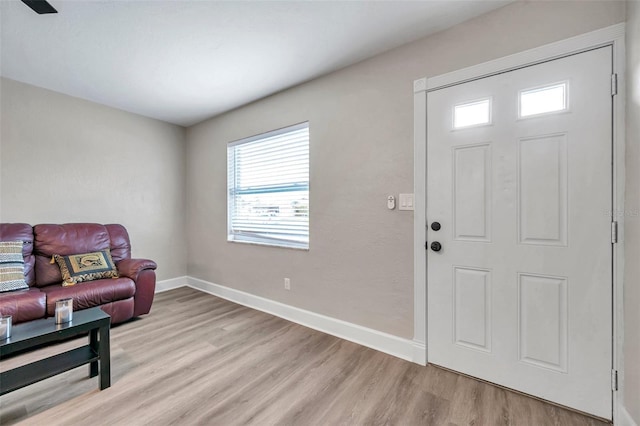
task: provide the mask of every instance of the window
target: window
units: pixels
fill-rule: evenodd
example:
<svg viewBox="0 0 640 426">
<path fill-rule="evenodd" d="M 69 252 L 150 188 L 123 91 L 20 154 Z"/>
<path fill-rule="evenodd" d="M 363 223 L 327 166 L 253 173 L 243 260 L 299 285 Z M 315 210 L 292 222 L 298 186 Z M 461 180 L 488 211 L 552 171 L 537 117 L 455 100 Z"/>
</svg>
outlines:
<svg viewBox="0 0 640 426">
<path fill-rule="evenodd" d="M 457 105 L 454 108 L 454 129 L 458 129 L 462 128 L 483 125 L 491 124 L 491 99 L 484 99 L 468 103 Z"/>
<path fill-rule="evenodd" d="M 228 241 L 244 242 L 307 249 L 309 245 L 309 126 L 306 122 L 300 124 L 230 143 L 227 150 L 228 160 Z"/>
<path fill-rule="evenodd" d="M 562 111 L 567 109 L 567 83 L 554 84 L 555 85 L 520 91 L 519 96 L 519 112 L 521 118 L 548 113 Z"/>
</svg>

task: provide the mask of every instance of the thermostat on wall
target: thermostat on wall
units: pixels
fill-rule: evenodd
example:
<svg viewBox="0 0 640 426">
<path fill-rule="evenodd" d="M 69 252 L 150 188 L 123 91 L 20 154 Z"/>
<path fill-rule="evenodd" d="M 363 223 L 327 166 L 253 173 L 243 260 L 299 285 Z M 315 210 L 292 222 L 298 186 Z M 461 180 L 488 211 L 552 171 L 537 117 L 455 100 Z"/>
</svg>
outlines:
<svg viewBox="0 0 640 426">
<path fill-rule="evenodd" d="M 387 208 L 390 210 L 396 209 L 395 208 L 396 203 L 395 198 L 393 195 L 389 195 L 387 199 Z"/>
</svg>

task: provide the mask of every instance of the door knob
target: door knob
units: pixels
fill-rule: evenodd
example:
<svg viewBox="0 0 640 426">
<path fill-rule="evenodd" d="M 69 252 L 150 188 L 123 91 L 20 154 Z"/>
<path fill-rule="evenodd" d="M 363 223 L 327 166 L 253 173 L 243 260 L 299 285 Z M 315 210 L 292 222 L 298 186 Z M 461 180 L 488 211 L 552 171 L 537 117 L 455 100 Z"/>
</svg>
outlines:
<svg viewBox="0 0 640 426">
<path fill-rule="evenodd" d="M 431 228 L 433 231 L 437 231 L 441 229 L 441 224 L 438 222 L 434 222 L 431 224 Z"/>
<path fill-rule="evenodd" d="M 436 241 L 432 243 L 431 244 L 431 249 L 436 252 L 440 251 L 442 247 L 440 243 Z"/>
</svg>

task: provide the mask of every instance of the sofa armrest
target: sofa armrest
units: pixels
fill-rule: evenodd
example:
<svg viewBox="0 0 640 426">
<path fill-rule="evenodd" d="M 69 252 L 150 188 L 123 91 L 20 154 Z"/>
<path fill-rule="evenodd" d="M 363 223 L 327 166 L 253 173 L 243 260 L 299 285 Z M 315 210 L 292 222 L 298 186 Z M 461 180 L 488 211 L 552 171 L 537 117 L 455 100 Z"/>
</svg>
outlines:
<svg viewBox="0 0 640 426">
<path fill-rule="evenodd" d="M 153 261 L 146 259 L 124 259 L 117 263 L 116 265 L 120 276 L 128 277 L 136 282 L 141 271 L 148 269 L 154 270 L 157 268 L 157 264 Z"/>
<path fill-rule="evenodd" d="M 136 292 L 134 296 L 134 316 L 137 316 L 149 313 L 154 298 L 156 279 L 155 270 L 158 266 L 155 262 L 145 259 L 124 259 L 116 264 L 120 276 L 128 277 L 134 281 L 136 286 Z"/>
</svg>

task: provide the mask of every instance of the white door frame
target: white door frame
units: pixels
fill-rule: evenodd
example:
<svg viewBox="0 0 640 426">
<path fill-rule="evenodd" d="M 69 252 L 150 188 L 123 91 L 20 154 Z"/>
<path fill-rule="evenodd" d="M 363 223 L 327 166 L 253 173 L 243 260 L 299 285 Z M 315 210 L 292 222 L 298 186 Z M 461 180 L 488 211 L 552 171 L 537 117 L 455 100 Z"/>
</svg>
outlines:
<svg viewBox="0 0 640 426">
<path fill-rule="evenodd" d="M 427 260 L 425 245 L 427 225 L 426 218 L 427 93 L 428 92 L 559 58 L 604 46 L 613 46 L 613 73 L 617 74 L 617 94 L 613 99 L 613 198 L 612 202 L 614 219 L 618 221 L 618 244 L 613 245 L 613 304 L 612 309 L 613 323 L 612 338 L 613 368 L 622 376 L 623 309 L 624 245 L 624 206 L 624 193 L 625 175 L 624 164 L 625 142 L 625 90 L 624 86 L 625 54 L 624 45 L 625 23 L 615 25 L 557 42 L 438 76 L 422 78 L 414 81 L 414 191 L 415 195 L 414 228 L 414 346 L 413 362 L 423 365 L 427 363 Z M 619 392 L 614 392 L 613 416 L 615 421 L 618 417 L 618 409 L 623 400 Z"/>
</svg>

